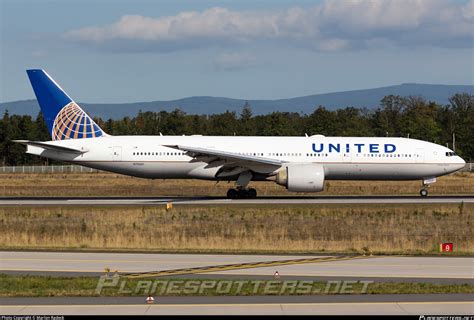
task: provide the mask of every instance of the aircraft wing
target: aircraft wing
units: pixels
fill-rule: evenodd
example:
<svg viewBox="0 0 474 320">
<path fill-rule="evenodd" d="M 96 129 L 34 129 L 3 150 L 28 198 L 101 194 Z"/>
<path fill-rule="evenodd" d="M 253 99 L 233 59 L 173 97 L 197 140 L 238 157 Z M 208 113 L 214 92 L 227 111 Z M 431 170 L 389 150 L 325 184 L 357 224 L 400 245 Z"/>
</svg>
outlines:
<svg viewBox="0 0 474 320">
<path fill-rule="evenodd" d="M 42 148 L 48 150 L 72 153 L 82 154 L 88 152 L 88 150 L 82 150 L 69 147 L 61 146 L 55 144 L 51 144 L 47 142 L 34 141 L 24 140 L 11 140 L 14 142 L 22 144 L 28 146 L 28 145 Z"/>
<path fill-rule="evenodd" d="M 236 153 L 206 148 L 194 147 L 178 145 L 166 145 L 164 146 L 184 151 L 192 157 L 206 156 L 212 159 L 209 161 L 224 160 L 230 164 L 237 165 L 245 167 L 251 165 L 268 165 L 277 167 L 281 167 L 284 162 L 279 160 L 258 156 L 254 156 L 244 155 Z"/>
</svg>

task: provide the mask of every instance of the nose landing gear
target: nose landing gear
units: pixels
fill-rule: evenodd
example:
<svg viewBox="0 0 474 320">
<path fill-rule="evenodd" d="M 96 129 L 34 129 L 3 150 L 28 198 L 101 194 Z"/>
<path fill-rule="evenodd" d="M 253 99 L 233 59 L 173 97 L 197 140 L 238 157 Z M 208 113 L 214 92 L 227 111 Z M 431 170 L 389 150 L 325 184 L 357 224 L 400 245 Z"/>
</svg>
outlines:
<svg viewBox="0 0 474 320">
<path fill-rule="evenodd" d="M 420 195 L 423 197 L 427 197 L 428 195 L 428 189 L 430 186 L 432 184 L 436 182 L 436 178 L 435 177 L 433 178 L 424 179 L 423 182 L 422 189 L 420 191 Z"/>
<path fill-rule="evenodd" d="M 422 197 L 426 197 L 428 194 L 428 190 L 425 188 L 424 188 L 420 190 L 420 194 Z"/>
</svg>

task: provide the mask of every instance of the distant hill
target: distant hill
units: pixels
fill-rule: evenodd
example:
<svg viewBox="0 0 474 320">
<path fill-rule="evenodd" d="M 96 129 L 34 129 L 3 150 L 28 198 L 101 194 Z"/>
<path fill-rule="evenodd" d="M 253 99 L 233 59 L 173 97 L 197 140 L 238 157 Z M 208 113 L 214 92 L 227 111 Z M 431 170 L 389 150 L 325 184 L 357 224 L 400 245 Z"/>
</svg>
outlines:
<svg viewBox="0 0 474 320">
<path fill-rule="evenodd" d="M 378 107 L 381 99 L 388 95 L 413 96 L 420 96 L 430 101 L 434 101 L 440 104 L 449 104 L 448 98 L 457 93 L 467 92 L 474 95 L 474 85 L 444 85 L 422 84 L 402 84 L 393 86 L 369 89 L 321 94 L 285 99 L 271 100 L 248 100 L 252 108 L 254 114 L 264 114 L 276 111 L 285 111 L 309 113 L 313 112 L 314 108 L 320 105 L 332 110 L 349 106 L 358 107 L 365 107 L 369 109 L 374 109 Z M 135 116 L 139 110 L 146 111 L 170 111 L 179 108 L 189 114 L 212 114 L 225 112 L 226 110 L 239 112 L 247 99 L 235 99 L 219 97 L 195 96 L 176 100 L 114 104 L 79 103 L 89 114 L 106 119 L 110 118 L 117 119 L 127 116 Z M 0 103 L 0 117 L 6 109 L 12 114 L 26 114 L 34 116 L 38 115 L 39 107 L 36 100 L 25 100 Z"/>
</svg>

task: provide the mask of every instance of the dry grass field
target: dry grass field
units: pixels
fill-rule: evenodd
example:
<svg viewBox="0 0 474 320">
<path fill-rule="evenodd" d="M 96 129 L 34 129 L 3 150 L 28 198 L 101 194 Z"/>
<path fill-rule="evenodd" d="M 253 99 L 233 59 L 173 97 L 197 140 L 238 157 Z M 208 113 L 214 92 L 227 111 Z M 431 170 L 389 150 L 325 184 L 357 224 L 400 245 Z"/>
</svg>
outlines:
<svg viewBox="0 0 474 320">
<path fill-rule="evenodd" d="M 417 205 L 337 205 L 315 206 L 305 205 L 287 206 L 283 205 L 239 206 L 193 206 L 180 205 L 169 211 L 162 207 L 0 207 L 0 247 L 6 249 L 128 250 L 189 252 L 248 252 L 269 253 L 358 252 L 366 246 L 376 253 L 430 254 L 437 252 L 439 242 L 453 242 L 457 254 L 472 254 L 474 250 L 473 224 L 474 204 L 452 205 L 440 205 L 421 204 Z"/>
<path fill-rule="evenodd" d="M 224 196 L 228 188 L 233 186 L 233 183 L 221 182 L 217 184 L 211 181 L 187 180 L 151 180 L 135 178 L 109 173 L 98 173 L 84 174 L 0 174 L 0 196 Z M 312 195 L 418 195 L 422 181 L 327 181 L 324 192 Z M 474 173 L 459 173 L 438 178 L 438 182 L 430 188 L 430 195 L 469 194 L 474 194 Z M 250 185 L 258 189 L 259 195 L 303 195 L 288 193 L 285 188 L 272 182 L 254 182 Z"/>
<path fill-rule="evenodd" d="M 205 206 L 176 206 L 171 212 L 159 207 L 0 207 L 0 247 L 18 249 L 123 250 L 209 252 L 273 252 L 277 253 L 346 252 L 355 252 L 367 247 L 379 253 L 436 253 L 440 241 L 454 242 L 458 254 L 474 254 L 474 238 L 472 234 L 474 211 L 474 204 L 444 205 L 422 204 L 418 205 L 336 205 L 314 206 L 307 205 Z M 191 180 L 148 180 L 107 173 L 88 174 L 0 174 L 0 196 L 223 196 L 232 183 Z M 420 181 L 391 182 L 373 181 L 328 181 L 324 192 L 315 195 L 418 195 Z M 474 174 L 461 173 L 439 178 L 437 183 L 430 188 L 430 194 L 474 194 Z M 271 182 L 257 182 L 251 184 L 258 189 L 260 195 L 293 195 L 284 188 Z"/>
</svg>

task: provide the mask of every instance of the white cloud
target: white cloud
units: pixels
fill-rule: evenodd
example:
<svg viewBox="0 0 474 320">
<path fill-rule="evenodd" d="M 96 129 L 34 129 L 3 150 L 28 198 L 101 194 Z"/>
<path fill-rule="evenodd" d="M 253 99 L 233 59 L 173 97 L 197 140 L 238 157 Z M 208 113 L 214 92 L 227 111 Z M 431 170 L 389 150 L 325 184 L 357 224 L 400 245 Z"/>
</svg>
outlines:
<svg viewBox="0 0 474 320">
<path fill-rule="evenodd" d="M 464 18 L 472 21 L 474 18 L 474 0 L 470 0 L 462 9 L 462 11 Z"/>
<path fill-rule="evenodd" d="M 174 16 L 153 18 L 137 15 L 124 15 L 115 23 L 100 27 L 87 27 L 70 31 L 65 34 L 66 38 L 94 44 L 100 47 L 128 50 L 148 50 L 167 51 L 210 46 L 225 46 L 232 44 L 267 41 L 307 47 L 319 51 L 337 51 L 366 47 L 369 43 L 387 42 L 397 45 L 428 45 L 442 47 L 472 47 L 474 22 L 473 13 L 474 0 L 464 3 L 458 1 L 436 0 L 333 0 L 308 8 L 295 7 L 284 10 L 252 11 L 235 11 L 219 7 L 211 8 L 200 12 L 194 11 L 182 12 Z"/>
</svg>

